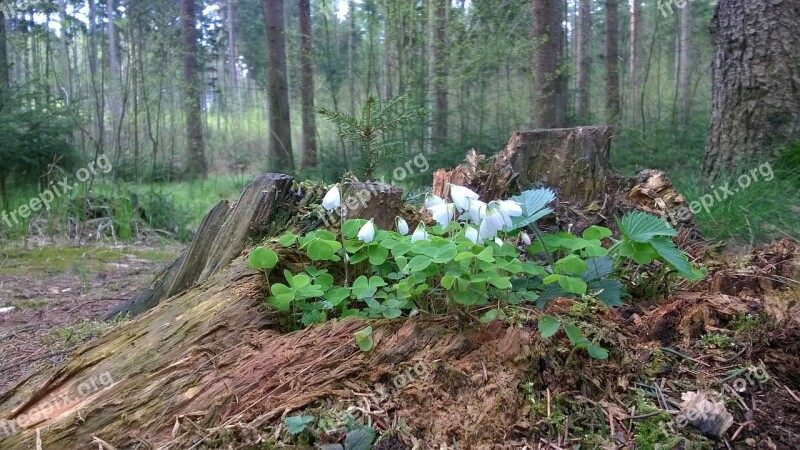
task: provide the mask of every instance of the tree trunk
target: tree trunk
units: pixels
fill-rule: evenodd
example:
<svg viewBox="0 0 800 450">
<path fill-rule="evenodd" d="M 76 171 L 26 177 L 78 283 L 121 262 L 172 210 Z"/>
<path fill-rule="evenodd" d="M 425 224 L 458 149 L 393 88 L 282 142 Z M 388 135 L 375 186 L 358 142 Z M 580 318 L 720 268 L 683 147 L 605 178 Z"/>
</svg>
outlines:
<svg viewBox="0 0 800 450">
<path fill-rule="evenodd" d="M 591 0 L 580 0 L 578 16 L 578 26 L 576 31 L 577 39 L 577 87 L 576 114 L 579 121 L 586 122 L 590 119 L 590 89 L 591 67 L 591 36 L 592 32 L 591 17 Z"/>
<path fill-rule="evenodd" d="M 116 30 L 114 21 L 116 17 L 114 4 L 114 0 L 106 0 L 106 18 L 107 16 L 106 30 L 108 47 L 109 89 L 108 95 L 112 120 L 110 137 L 116 146 L 117 158 L 122 150 L 118 136 L 118 131 L 121 126 L 120 121 L 122 116 L 122 112 L 120 88 L 120 76 L 116 38 Z"/>
<path fill-rule="evenodd" d="M 627 115 L 632 118 L 634 122 L 638 122 L 636 113 L 642 87 L 641 84 L 641 63 L 643 31 L 642 28 L 642 5 L 641 0 L 632 0 L 630 23 L 630 56 L 629 73 L 631 84 L 628 106 L 630 113 Z"/>
<path fill-rule="evenodd" d="M 566 118 L 566 83 L 562 70 L 564 42 L 563 17 L 564 13 L 563 2 L 558 0 L 533 0 L 533 40 L 534 54 L 533 69 L 534 73 L 533 106 L 533 128 L 557 128 L 565 126 Z"/>
<path fill-rule="evenodd" d="M 292 171 L 294 166 L 291 133 L 287 64 L 284 21 L 284 9 L 283 0 L 263 0 L 264 15 L 265 19 L 268 74 L 269 129 L 270 134 L 268 148 L 270 166 L 273 171 Z"/>
<path fill-rule="evenodd" d="M 680 9 L 679 36 L 678 68 L 677 71 L 677 86 L 676 84 L 679 112 L 678 116 L 682 125 L 687 124 L 690 116 L 691 102 L 691 91 L 690 78 L 693 61 L 692 54 L 691 32 L 692 26 L 692 2 L 685 2 L 684 7 Z"/>
<path fill-rule="evenodd" d="M 618 125 L 620 119 L 621 111 L 619 67 L 619 11 L 618 0 L 605 0 L 605 10 L 606 16 L 605 31 L 605 119 L 607 124 L 614 126 Z"/>
<path fill-rule="evenodd" d="M 10 95 L 10 67 L 8 63 L 6 28 L 6 20 L 5 11 L 0 11 L 0 112 L 2 112 Z"/>
<path fill-rule="evenodd" d="M 187 145 L 187 160 L 185 170 L 185 175 L 190 178 L 206 178 L 208 169 L 204 153 L 203 121 L 202 114 L 202 95 L 201 76 L 198 63 L 197 51 L 196 10 L 195 0 L 181 0 L 181 28 L 184 87 L 184 109 L 186 117 Z"/>
<path fill-rule="evenodd" d="M 355 66 L 356 50 L 355 39 L 356 35 L 355 10 L 355 2 L 351 0 L 348 4 L 348 22 L 349 26 L 348 39 L 348 50 L 347 54 L 348 60 L 348 84 L 350 107 L 350 114 L 354 117 L 356 113 L 355 76 Z"/>
<path fill-rule="evenodd" d="M 450 0 L 433 0 L 433 48 L 432 57 L 434 80 L 434 100 L 433 117 L 432 144 L 439 149 L 447 141 L 448 129 L 448 46 L 447 35 L 448 17 L 450 6 Z"/>
<path fill-rule="evenodd" d="M 711 27 L 715 49 L 713 64 L 712 122 L 707 142 L 703 170 L 706 175 L 716 176 L 724 172 L 748 168 L 750 164 L 762 163 L 774 157 L 784 145 L 800 138 L 800 55 L 797 51 L 800 46 L 800 7 L 797 2 L 760 0 L 747 1 L 721 0 L 717 6 Z"/>
<path fill-rule="evenodd" d="M 305 169 L 317 167 L 317 153 L 314 96 L 314 77 L 312 40 L 312 27 L 310 5 L 310 0 L 298 0 L 300 31 L 300 47 L 301 93 L 303 131 L 302 168 Z"/>
</svg>

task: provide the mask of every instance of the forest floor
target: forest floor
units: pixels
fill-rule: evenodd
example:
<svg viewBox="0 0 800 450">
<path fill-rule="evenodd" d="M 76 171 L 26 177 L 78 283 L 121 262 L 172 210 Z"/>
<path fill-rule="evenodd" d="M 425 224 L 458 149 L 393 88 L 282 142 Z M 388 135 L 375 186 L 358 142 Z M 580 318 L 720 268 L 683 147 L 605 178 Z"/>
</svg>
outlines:
<svg viewBox="0 0 800 450">
<path fill-rule="evenodd" d="M 26 247 L 19 245 L 0 246 L 0 311 L 13 306 L 13 310 L 0 313 L 0 394 L 23 378 L 46 367 L 60 365 L 74 348 L 101 334 L 114 325 L 103 322 L 105 315 L 121 302 L 128 300 L 151 281 L 152 277 L 176 257 L 180 249 L 177 245 L 158 247 L 149 245 L 127 246 L 62 246 Z"/>
</svg>

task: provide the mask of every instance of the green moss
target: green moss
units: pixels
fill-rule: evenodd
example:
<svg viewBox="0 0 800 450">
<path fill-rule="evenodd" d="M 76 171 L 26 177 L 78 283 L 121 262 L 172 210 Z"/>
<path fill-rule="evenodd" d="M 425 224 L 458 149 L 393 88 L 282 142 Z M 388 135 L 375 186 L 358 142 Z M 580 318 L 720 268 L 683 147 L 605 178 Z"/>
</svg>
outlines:
<svg viewBox="0 0 800 450">
<path fill-rule="evenodd" d="M 0 260 L 6 260 L 0 266 L 0 276 L 27 275 L 54 275 L 67 273 L 104 272 L 111 268 L 109 264 L 134 258 L 155 263 L 163 263 L 173 260 L 176 256 L 176 252 L 169 250 L 126 248 L 112 248 L 99 246 L 70 247 L 66 246 L 47 246 L 29 249 L 18 247 L 10 247 L 0 251 Z"/>
<path fill-rule="evenodd" d="M 56 329 L 42 339 L 47 346 L 57 346 L 70 347 L 100 335 L 112 327 L 113 325 L 103 322 L 85 320 L 67 327 Z"/>
</svg>

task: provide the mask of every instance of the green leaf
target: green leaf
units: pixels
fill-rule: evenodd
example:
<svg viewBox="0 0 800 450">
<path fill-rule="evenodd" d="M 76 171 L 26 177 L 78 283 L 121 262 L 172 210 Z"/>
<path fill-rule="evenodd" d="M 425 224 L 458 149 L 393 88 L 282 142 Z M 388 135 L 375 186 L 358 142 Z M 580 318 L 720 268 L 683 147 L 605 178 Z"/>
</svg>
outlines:
<svg viewBox="0 0 800 450">
<path fill-rule="evenodd" d="M 312 261 L 325 261 L 330 260 L 334 256 L 335 252 L 335 248 L 329 244 L 330 241 L 319 240 L 315 240 L 309 244 L 306 250 L 309 257 Z"/>
<path fill-rule="evenodd" d="M 495 261 L 495 259 L 493 256 L 493 249 L 492 247 L 488 247 L 485 249 L 477 255 L 476 256 L 477 259 L 484 262 L 491 263 Z"/>
<path fill-rule="evenodd" d="M 295 300 L 295 295 L 294 290 L 287 286 L 279 283 L 272 284 L 271 290 L 272 296 L 267 298 L 267 303 L 284 312 L 289 311 L 291 302 Z"/>
<path fill-rule="evenodd" d="M 277 265 L 278 259 L 278 255 L 273 251 L 264 247 L 259 247 L 250 252 L 248 259 L 248 266 L 253 269 L 272 269 Z"/>
<path fill-rule="evenodd" d="M 579 276 L 585 281 L 590 282 L 605 277 L 613 273 L 614 267 L 614 261 L 611 257 L 594 257 L 588 258 L 584 261 L 587 266 L 587 270 Z"/>
<path fill-rule="evenodd" d="M 561 322 L 553 317 L 551 316 L 544 316 L 539 319 L 538 324 L 538 329 L 542 338 L 548 338 L 554 335 L 558 331 L 561 326 Z"/>
<path fill-rule="evenodd" d="M 623 217 L 619 225 L 622 235 L 628 239 L 636 242 L 645 243 L 650 242 L 653 238 L 661 236 L 670 237 L 674 237 L 679 234 L 665 221 L 655 216 L 639 211 L 635 211 L 627 214 Z"/>
<path fill-rule="evenodd" d="M 558 274 L 551 274 L 543 279 L 543 283 L 547 285 L 557 282 L 562 278 L 562 275 Z"/>
<path fill-rule="evenodd" d="M 319 323 L 323 323 L 328 318 L 324 312 L 317 310 L 310 310 L 312 311 L 307 311 L 302 315 L 301 320 L 304 326 L 307 327 L 312 324 Z"/>
<path fill-rule="evenodd" d="M 291 284 L 292 289 L 297 290 L 301 289 L 309 284 L 311 280 L 309 276 L 304 274 L 293 275 Z"/>
<path fill-rule="evenodd" d="M 602 240 L 608 238 L 612 236 L 611 230 L 605 227 L 601 227 L 596 225 L 590 227 L 585 230 L 582 236 L 584 239 L 591 240 Z"/>
<path fill-rule="evenodd" d="M 511 286 L 510 277 L 504 277 L 494 276 L 496 277 L 491 277 L 487 280 L 491 285 L 498 289 L 509 289 Z"/>
<path fill-rule="evenodd" d="M 382 265 L 387 260 L 389 253 L 388 249 L 378 245 L 373 245 L 368 248 L 368 255 L 370 264 L 377 266 Z"/>
<path fill-rule="evenodd" d="M 573 345 L 576 346 L 584 339 L 582 332 L 578 327 L 572 324 L 563 324 L 564 330 L 568 338 Z"/>
<path fill-rule="evenodd" d="M 289 247 L 293 245 L 297 242 L 298 238 L 299 237 L 290 232 L 287 232 L 287 233 L 280 237 L 278 242 L 284 247 Z"/>
<path fill-rule="evenodd" d="M 624 291 L 624 287 L 620 281 L 615 279 L 596 280 L 589 284 L 589 289 L 600 291 L 596 297 L 609 307 L 619 307 L 623 306 L 621 298 Z"/>
<path fill-rule="evenodd" d="M 586 282 L 579 278 L 563 276 L 558 279 L 559 284 L 565 291 L 579 295 L 584 295 L 587 290 L 587 286 Z"/>
<path fill-rule="evenodd" d="M 346 221 L 342 226 L 342 232 L 345 238 L 349 239 L 353 239 L 357 236 L 358 232 L 364 224 L 368 221 L 364 219 L 351 219 Z"/>
<path fill-rule="evenodd" d="M 418 255 L 411 259 L 408 264 L 405 268 L 404 271 L 408 273 L 412 273 L 419 272 L 423 271 L 431 265 L 433 261 L 429 256 L 422 255 Z"/>
<path fill-rule="evenodd" d="M 450 274 L 446 274 L 448 275 L 443 276 L 441 280 L 441 286 L 448 290 L 450 290 L 454 284 L 457 278 L 457 276 Z"/>
<path fill-rule="evenodd" d="M 332 306 L 335 307 L 342 303 L 344 300 L 350 296 L 351 292 L 350 288 L 340 287 L 333 287 L 331 290 L 324 294 L 324 298 L 331 303 Z"/>
<path fill-rule="evenodd" d="M 451 261 L 457 256 L 458 252 L 454 246 L 451 248 L 442 249 L 439 254 L 434 257 L 433 262 L 437 264 L 445 264 Z"/>
<path fill-rule="evenodd" d="M 355 333 L 355 338 L 356 342 L 360 349 L 364 352 L 368 352 L 373 348 L 374 344 L 372 334 L 373 330 L 371 326 L 368 326 L 360 331 Z"/>
<path fill-rule="evenodd" d="M 655 250 L 668 264 L 674 268 L 683 276 L 687 278 L 692 278 L 694 269 L 689 262 L 686 254 L 677 248 L 675 244 L 671 239 L 664 237 L 655 237 L 650 243 Z"/>
<path fill-rule="evenodd" d="M 505 313 L 500 309 L 495 308 L 488 311 L 481 316 L 480 321 L 483 323 L 490 323 L 496 319 L 503 320 L 507 319 Z"/>
<path fill-rule="evenodd" d="M 372 447 L 372 442 L 374 441 L 376 434 L 375 430 L 369 427 L 361 427 L 352 430 L 348 430 L 345 440 L 344 445 L 345 450 L 370 450 Z"/>
<path fill-rule="evenodd" d="M 575 276 L 583 274 L 588 268 L 587 264 L 577 255 L 569 255 L 555 263 L 556 268 L 563 274 L 568 275 L 575 275 Z"/>
<path fill-rule="evenodd" d="M 475 256 L 473 252 L 461 252 L 454 257 L 454 261 L 458 262 L 469 259 L 473 258 Z"/>
<path fill-rule="evenodd" d="M 313 422 L 315 418 L 312 416 L 294 416 L 285 418 L 284 421 L 287 427 L 287 432 L 291 435 L 296 435 L 301 433 L 305 430 L 307 425 Z"/>
<path fill-rule="evenodd" d="M 595 359 L 608 360 L 609 354 L 607 350 L 594 344 L 590 344 L 587 349 L 590 356 Z"/>
<path fill-rule="evenodd" d="M 522 206 L 523 216 L 512 218 L 512 224 L 511 229 L 518 229 L 533 223 L 552 212 L 552 209 L 546 207 L 555 200 L 555 194 L 551 189 L 545 188 L 540 189 L 523 191 L 520 195 L 512 197 L 511 200 L 515 201 Z"/>
<path fill-rule="evenodd" d="M 388 285 L 384 279 L 382 277 L 378 276 L 371 276 L 369 280 L 369 286 L 372 287 L 378 288 L 379 287 L 383 287 Z"/>
</svg>

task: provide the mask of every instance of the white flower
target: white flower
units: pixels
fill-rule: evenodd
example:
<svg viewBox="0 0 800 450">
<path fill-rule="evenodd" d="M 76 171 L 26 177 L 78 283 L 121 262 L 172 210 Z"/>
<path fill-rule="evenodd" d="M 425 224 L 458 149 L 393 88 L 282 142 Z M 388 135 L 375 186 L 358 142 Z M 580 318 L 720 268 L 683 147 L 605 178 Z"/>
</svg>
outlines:
<svg viewBox="0 0 800 450">
<path fill-rule="evenodd" d="M 397 216 L 395 220 L 395 223 L 399 234 L 404 236 L 408 234 L 409 232 L 409 227 L 406 221 L 401 217 Z"/>
<path fill-rule="evenodd" d="M 498 246 L 502 247 L 504 243 L 504 241 L 498 237 L 495 238 L 495 242 Z"/>
<path fill-rule="evenodd" d="M 338 185 L 334 185 L 326 194 L 322 201 L 322 205 L 325 210 L 330 211 L 335 209 L 339 207 L 341 203 L 341 196 L 340 191 Z"/>
<path fill-rule="evenodd" d="M 480 224 L 485 216 L 487 204 L 480 200 L 468 200 L 468 209 L 465 215 L 475 224 Z"/>
<path fill-rule="evenodd" d="M 444 228 L 447 228 L 455 216 L 455 204 L 442 203 L 428 208 L 434 220 Z"/>
<path fill-rule="evenodd" d="M 413 234 L 411 238 L 411 242 L 414 243 L 420 241 L 427 241 L 429 238 L 428 232 L 426 231 L 425 226 L 421 221 Z"/>
<path fill-rule="evenodd" d="M 445 203 L 445 200 L 439 197 L 432 193 L 428 193 L 426 196 L 425 201 L 425 206 L 428 210 L 429 209 L 434 206 Z"/>
<path fill-rule="evenodd" d="M 523 232 L 520 235 L 521 241 L 527 246 L 531 246 L 532 244 L 531 238 L 530 237 L 527 233 Z"/>
<path fill-rule="evenodd" d="M 366 243 L 372 242 L 375 236 L 376 229 L 374 225 L 374 219 L 372 219 L 362 226 L 358 233 L 357 238 Z"/>
<path fill-rule="evenodd" d="M 510 218 L 500 209 L 494 207 L 490 204 L 486 209 L 486 214 L 481 224 L 482 228 L 485 224 L 488 229 L 493 230 L 491 238 L 495 237 L 497 232 L 501 230 L 510 222 Z"/>
<path fill-rule="evenodd" d="M 523 216 L 522 206 L 517 202 L 509 200 L 498 200 L 497 203 L 500 207 L 500 209 L 504 210 L 509 216 L 514 217 Z"/>
<path fill-rule="evenodd" d="M 477 228 L 471 225 L 467 225 L 466 230 L 465 237 L 471 241 L 476 245 L 481 245 L 482 241 L 479 237 L 479 232 Z"/>
<path fill-rule="evenodd" d="M 449 188 L 451 199 L 452 197 L 453 202 L 460 211 L 465 211 L 469 209 L 469 200 L 478 200 L 479 196 L 478 194 L 467 188 L 460 186 L 449 184 Z"/>
</svg>

